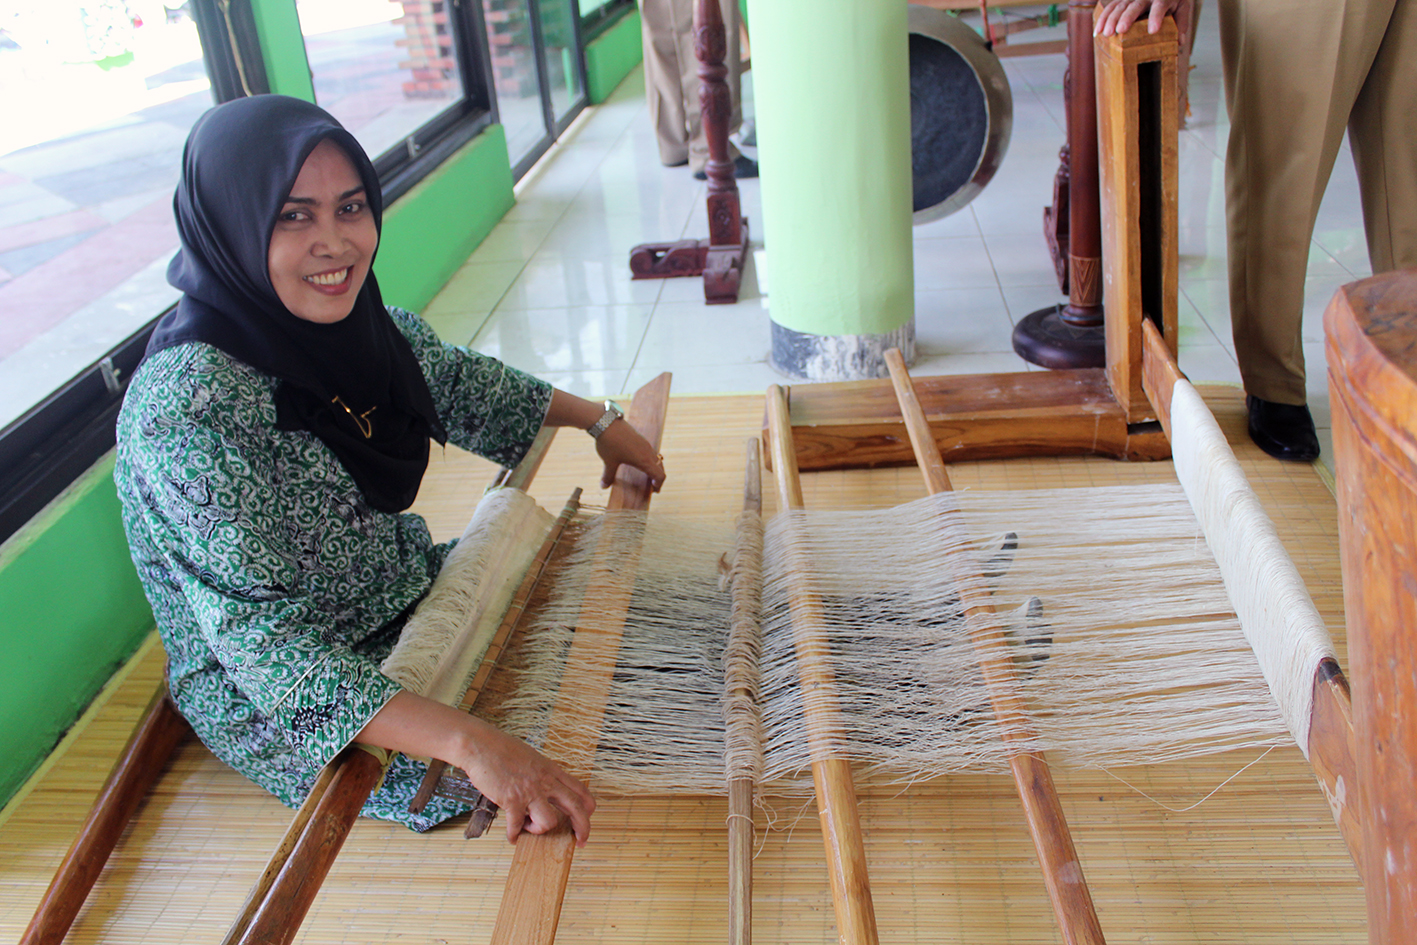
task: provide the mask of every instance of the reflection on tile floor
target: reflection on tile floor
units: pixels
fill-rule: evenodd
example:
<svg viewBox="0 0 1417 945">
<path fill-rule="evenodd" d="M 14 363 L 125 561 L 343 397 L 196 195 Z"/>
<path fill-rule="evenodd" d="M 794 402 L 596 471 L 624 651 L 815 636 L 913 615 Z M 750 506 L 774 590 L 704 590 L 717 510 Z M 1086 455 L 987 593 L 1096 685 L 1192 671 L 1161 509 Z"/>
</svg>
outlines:
<svg viewBox="0 0 1417 945">
<path fill-rule="evenodd" d="M 660 167 L 644 100 L 642 75 L 636 70 L 603 105 L 589 110 L 518 186 L 518 203 L 426 311 L 438 330 L 587 397 L 628 391 L 663 370 L 673 371 L 675 392 L 756 392 L 781 379 L 769 366 L 768 296 L 758 292 L 758 275 L 750 264 L 738 305 L 705 307 L 698 279 L 630 282 L 627 252 L 636 243 L 706 236 L 705 189 L 686 169 Z M 1049 203 L 1063 135 L 1062 54 L 1005 59 L 1014 99 L 1014 123 L 1008 153 L 995 178 L 974 202 L 951 217 L 915 228 L 917 374 L 970 373 L 1030 369 L 1011 349 L 1011 330 L 1019 317 L 1061 300 L 1042 233 L 1042 208 Z M 1223 154 L 1229 124 L 1224 115 L 1216 18 L 1203 15 L 1191 77 L 1191 114 L 1180 140 L 1181 365 L 1194 380 L 1239 383 L 1229 320 L 1226 283 Z M 1355 177 L 1346 144 L 1319 214 L 1306 288 L 1304 339 L 1309 366 L 1309 397 L 1325 443 L 1330 443 L 1321 318 L 1337 286 L 1369 273 Z M 763 246 L 759 180 L 739 184 L 755 246 Z"/>
</svg>

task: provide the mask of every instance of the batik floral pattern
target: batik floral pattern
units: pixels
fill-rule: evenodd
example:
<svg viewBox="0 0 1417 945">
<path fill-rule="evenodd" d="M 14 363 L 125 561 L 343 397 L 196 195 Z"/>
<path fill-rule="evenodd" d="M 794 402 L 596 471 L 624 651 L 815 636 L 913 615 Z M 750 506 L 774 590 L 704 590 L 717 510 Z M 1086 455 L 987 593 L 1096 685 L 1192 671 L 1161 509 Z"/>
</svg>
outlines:
<svg viewBox="0 0 1417 945">
<path fill-rule="evenodd" d="M 165 350 L 144 361 L 130 384 L 118 421 L 116 479 L 131 551 L 169 657 L 168 679 L 175 702 L 205 744 L 222 760 L 293 807 L 302 801 L 318 772 L 400 688 L 378 671 L 410 610 L 426 592 L 451 546 L 434 544 L 421 516 L 372 510 L 335 456 L 313 434 L 275 429 L 274 380 L 206 344 L 188 343 Z M 552 392 L 549 385 L 465 348 L 443 344 L 418 316 L 390 308 L 391 316 L 415 350 L 451 442 L 502 464 L 517 463 L 542 425 Z M 406 809 L 422 775 L 423 765 L 399 757 L 363 813 L 423 830 L 466 808 L 437 800 L 418 817 Z"/>
</svg>

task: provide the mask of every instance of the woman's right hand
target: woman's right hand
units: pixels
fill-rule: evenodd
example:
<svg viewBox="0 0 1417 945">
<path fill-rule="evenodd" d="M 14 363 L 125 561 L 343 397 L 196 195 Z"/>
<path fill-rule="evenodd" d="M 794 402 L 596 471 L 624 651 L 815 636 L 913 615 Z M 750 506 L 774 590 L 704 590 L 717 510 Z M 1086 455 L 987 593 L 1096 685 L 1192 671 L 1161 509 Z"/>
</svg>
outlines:
<svg viewBox="0 0 1417 945">
<path fill-rule="evenodd" d="M 1154 34 L 1160 30 L 1162 21 L 1167 13 L 1174 13 L 1181 37 L 1187 37 L 1192 4 L 1187 0 L 1107 0 L 1094 22 L 1094 35 L 1103 36 L 1125 33 L 1144 14 L 1148 14 L 1148 32 Z"/>
<path fill-rule="evenodd" d="M 465 771 L 474 785 L 500 808 L 505 816 L 508 841 L 514 843 L 522 831 L 540 835 L 555 829 L 565 817 L 569 820 L 579 846 L 583 846 L 589 836 L 590 818 L 596 807 L 595 799 L 585 785 L 528 744 L 480 720 L 468 716 L 475 729 L 466 755 L 462 760 L 447 759 Z"/>
<path fill-rule="evenodd" d="M 589 835 L 589 819 L 597 804 L 586 786 L 559 766 L 526 743 L 471 715 L 404 690 L 393 697 L 361 730 L 356 740 L 417 757 L 439 758 L 464 770 L 477 789 L 500 807 L 506 817 L 508 841 L 514 843 L 522 832 L 545 834 L 569 819 L 579 847 L 584 845 Z"/>
</svg>

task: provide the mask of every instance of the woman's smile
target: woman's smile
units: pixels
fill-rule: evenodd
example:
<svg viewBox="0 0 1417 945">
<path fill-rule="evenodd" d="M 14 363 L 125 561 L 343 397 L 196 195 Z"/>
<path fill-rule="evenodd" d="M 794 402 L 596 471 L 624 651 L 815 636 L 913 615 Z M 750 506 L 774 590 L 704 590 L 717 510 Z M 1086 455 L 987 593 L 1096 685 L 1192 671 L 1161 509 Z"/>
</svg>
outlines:
<svg viewBox="0 0 1417 945">
<path fill-rule="evenodd" d="M 352 162 L 340 147 L 327 140 L 317 145 L 306 160 L 276 218 L 268 249 L 268 271 L 273 288 L 288 311 L 304 320 L 326 324 L 338 322 L 347 317 L 368 274 L 379 237 L 362 182 Z"/>
</svg>

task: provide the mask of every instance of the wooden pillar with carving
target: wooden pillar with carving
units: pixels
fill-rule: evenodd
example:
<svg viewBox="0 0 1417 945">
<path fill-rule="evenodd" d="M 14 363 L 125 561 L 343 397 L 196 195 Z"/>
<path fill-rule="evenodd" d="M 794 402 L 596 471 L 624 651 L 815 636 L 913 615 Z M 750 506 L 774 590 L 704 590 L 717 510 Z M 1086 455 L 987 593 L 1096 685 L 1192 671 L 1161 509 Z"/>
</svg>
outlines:
<svg viewBox="0 0 1417 945">
<path fill-rule="evenodd" d="M 701 117 L 710 155 L 705 171 L 708 182 L 707 209 L 709 225 L 709 239 L 642 244 L 631 249 L 630 264 L 632 279 L 703 276 L 706 304 L 724 304 L 737 302 L 749 239 L 747 219 L 742 216 L 733 162 L 728 149 L 728 129 L 733 109 L 725 62 L 728 47 L 723 16 L 717 0 L 697 0 L 695 14 L 695 53 L 699 63 Z"/>
<path fill-rule="evenodd" d="M 1045 226 L 1060 278 L 1060 288 L 1069 295 L 1069 300 L 1034 312 L 1020 320 L 1013 334 L 1013 348 L 1024 360 L 1050 368 L 1102 367 L 1105 362 L 1104 318 L 1102 292 L 1102 260 L 1097 141 L 1097 108 L 1091 12 L 1095 4 L 1089 0 L 1070 0 L 1068 20 L 1068 67 L 1065 79 L 1067 143 L 1060 155 L 1062 162 L 1055 185 L 1055 205 L 1045 211 Z M 1066 214 L 1066 229 L 1061 223 Z"/>
</svg>

